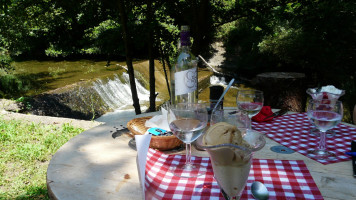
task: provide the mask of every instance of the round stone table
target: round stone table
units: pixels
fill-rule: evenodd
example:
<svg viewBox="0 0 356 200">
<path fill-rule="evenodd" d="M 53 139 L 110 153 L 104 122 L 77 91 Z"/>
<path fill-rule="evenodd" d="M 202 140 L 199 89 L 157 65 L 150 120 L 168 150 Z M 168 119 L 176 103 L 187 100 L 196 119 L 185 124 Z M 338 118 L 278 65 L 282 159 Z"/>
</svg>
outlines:
<svg viewBox="0 0 356 200">
<path fill-rule="evenodd" d="M 49 195 L 51 199 L 60 200 L 99 200 L 103 199 L 108 200 L 138 200 L 143 198 L 140 186 L 136 161 L 136 151 L 130 148 L 128 144 L 131 138 L 125 131 L 120 131 L 132 117 L 114 119 L 108 123 L 95 127 L 80 134 L 70 140 L 57 151 L 50 162 L 47 172 L 47 186 Z M 289 154 L 282 154 L 271 151 L 271 147 L 281 145 L 276 142 L 266 137 L 266 146 L 255 154 L 255 158 L 286 160 L 303 160 L 307 166 L 314 180 L 323 196 L 327 200 L 333 200 L 356 199 L 356 182 L 352 174 L 352 170 L 351 161 L 337 163 L 326 165 L 321 164 L 296 152 Z M 193 149 L 192 155 L 203 156 L 207 156 L 205 151 L 197 151 Z M 149 113 L 138 116 L 140 117 L 157 114 L 155 113 Z"/>
</svg>

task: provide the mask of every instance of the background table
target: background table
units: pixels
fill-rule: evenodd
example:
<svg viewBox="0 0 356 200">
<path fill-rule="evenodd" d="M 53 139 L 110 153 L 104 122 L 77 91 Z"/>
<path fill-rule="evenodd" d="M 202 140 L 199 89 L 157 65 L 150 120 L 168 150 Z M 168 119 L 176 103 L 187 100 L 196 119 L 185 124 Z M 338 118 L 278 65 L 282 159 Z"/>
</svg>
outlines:
<svg viewBox="0 0 356 200">
<path fill-rule="evenodd" d="M 86 131 L 73 138 L 60 148 L 53 157 L 48 167 L 47 176 L 47 186 L 51 199 L 65 200 L 88 199 L 142 199 L 142 194 L 137 171 L 136 158 L 136 152 L 127 145 L 131 138 L 129 135 L 124 134 L 114 139 L 111 135 L 116 132 L 120 125 L 126 126 L 126 123 L 132 118 L 123 118 L 116 122 L 104 124 Z M 260 151 L 255 154 L 255 158 L 286 160 L 304 160 L 304 161 L 325 199 L 330 200 L 356 199 L 356 179 L 353 178 L 351 161 L 344 162 L 326 165 L 321 164 L 298 153 L 287 154 L 283 154 L 272 152 L 269 148 L 280 144 L 266 137 L 266 146 Z M 203 156 L 207 156 L 206 152 L 194 150 L 193 155 Z M 138 116 L 140 117 L 157 114 L 158 113 L 149 113 Z"/>
</svg>

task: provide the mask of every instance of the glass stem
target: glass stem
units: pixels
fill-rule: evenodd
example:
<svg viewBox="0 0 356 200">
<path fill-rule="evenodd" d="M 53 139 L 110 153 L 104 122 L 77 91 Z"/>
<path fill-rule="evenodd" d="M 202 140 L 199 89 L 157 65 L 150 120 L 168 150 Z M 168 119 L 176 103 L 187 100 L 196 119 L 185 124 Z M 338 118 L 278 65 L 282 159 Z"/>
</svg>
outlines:
<svg viewBox="0 0 356 200">
<path fill-rule="evenodd" d="M 186 163 L 184 164 L 189 165 L 191 164 L 191 143 L 186 143 Z"/>
<path fill-rule="evenodd" d="M 252 128 L 252 118 L 248 117 L 249 121 L 249 125 L 248 129 L 251 130 Z"/>
<path fill-rule="evenodd" d="M 221 187 L 221 191 L 225 200 L 239 200 L 241 196 L 239 196 L 229 197 Z"/>
<path fill-rule="evenodd" d="M 320 131 L 320 137 L 319 150 L 324 151 L 326 150 L 326 132 Z"/>
</svg>

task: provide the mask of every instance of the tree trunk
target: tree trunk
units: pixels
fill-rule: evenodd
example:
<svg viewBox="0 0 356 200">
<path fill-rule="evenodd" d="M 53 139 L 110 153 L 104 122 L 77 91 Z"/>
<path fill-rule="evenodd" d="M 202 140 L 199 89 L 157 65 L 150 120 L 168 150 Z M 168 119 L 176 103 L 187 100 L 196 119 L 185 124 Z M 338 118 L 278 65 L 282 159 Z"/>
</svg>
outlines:
<svg viewBox="0 0 356 200">
<path fill-rule="evenodd" d="M 154 64 L 153 45 L 153 28 L 154 22 L 153 24 L 153 19 L 152 14 L 153 16 L 152 9 L 152 0 L 147 0 L 147 16 L 148 36 L 148 44 L 149 64 L 149 74 L 150 94 L 150 103 L 149 112 L 154 112 L 156 109 L 156 105 L 155 82 L 155 72 L 154 74 L 155 68 Z"/>
<path fill-rule="evenodd" d="M 126 65 L 127 63 L 129 77 L 131 90 L 133 102 L 133 105 L 135 109 L 135 113 L 137 114 L 141 114 L 141 111 L 135 82 L 134 71 L 132 61 L 132 46 L 131 37 L 127 24 L 127 16 L 125 10 L 126 10 L 124 0 L 119 0 L 118 3 L 119 11 L 121 18 L 121 22 L 123 29 L 123 36 L 125 45 L 126 61 Z"/>
<path fill-rule="evenodd" d="M 266 72 L 257 75 L 257 80 L 256 87 L 264 92 L 264 105 L 270 106 L 274 108 L 288 109 L 289 111 L 300 112 L 305 112 L 306 96 L 305 74 L 300 73 L 286 72 Z"/>
<path fill-rule="evenodd" d="M 199 54 L 204 55 L 209 51 L 208 40 L 211 39 L 211 28 L 213 23 L 211 21 L 211 15 L 209 10 L 210 8 L 210 1 L 208 0 L 194 0 L 192 5 L 191 12 L 194 13 L 193 16 L 191 28 L 191 31 L 194 38 L 194 42 L 192 46 L 192 50 L 193 54 L 197 55 Z"/>
<path fill-rule="evenodd" d="M 165 53 L 164 53 L 162 45 L 160 45 L 161 61 L 163 65 L 164 72 L 167 86 L 168 93 L 171 98 L 170 85 L 168 79 L 166 67 L 165 62 Z"/>
</svg>

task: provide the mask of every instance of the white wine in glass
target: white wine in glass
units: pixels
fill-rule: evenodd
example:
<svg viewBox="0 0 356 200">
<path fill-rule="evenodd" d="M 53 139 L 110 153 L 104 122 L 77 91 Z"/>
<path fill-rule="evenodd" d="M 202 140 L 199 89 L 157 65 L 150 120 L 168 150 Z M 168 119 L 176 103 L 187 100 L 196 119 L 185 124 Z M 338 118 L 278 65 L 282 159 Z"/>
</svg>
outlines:
<svg viewBox="0 0 356 200">
<path fill-rule="evenodd" d="M 264 101 L 263 92 L 258 90 L 254 90 L 250 89 L 252 90 L 240 90 L 238 91 L 236 100 L 238 108 L 243 111 L 247 114 L 250 120 L 249 125 L 249 129 L 251 129 L 251 118 L 259 113 L 263 106 Z"/>
<path fill-rule="evenodd" d="M 203 131 L 207 125 L 208 120 L 208 116 L 206 104 L 202 103 L 179 103 L 171 107 L 172 116 L 168 117 L 169 126 L 171 130 L 175 136 L 186 144 L 186 160 L 185 164 L 174 167 L 169 170 L 176 176 L 189 178 L 190 177 L 196 177 L 204 174 L 206 172 L 199 167 L 195 165 L 191 162 L 191 143 L 195 141 L 203 132 Z"/>
</svg>

